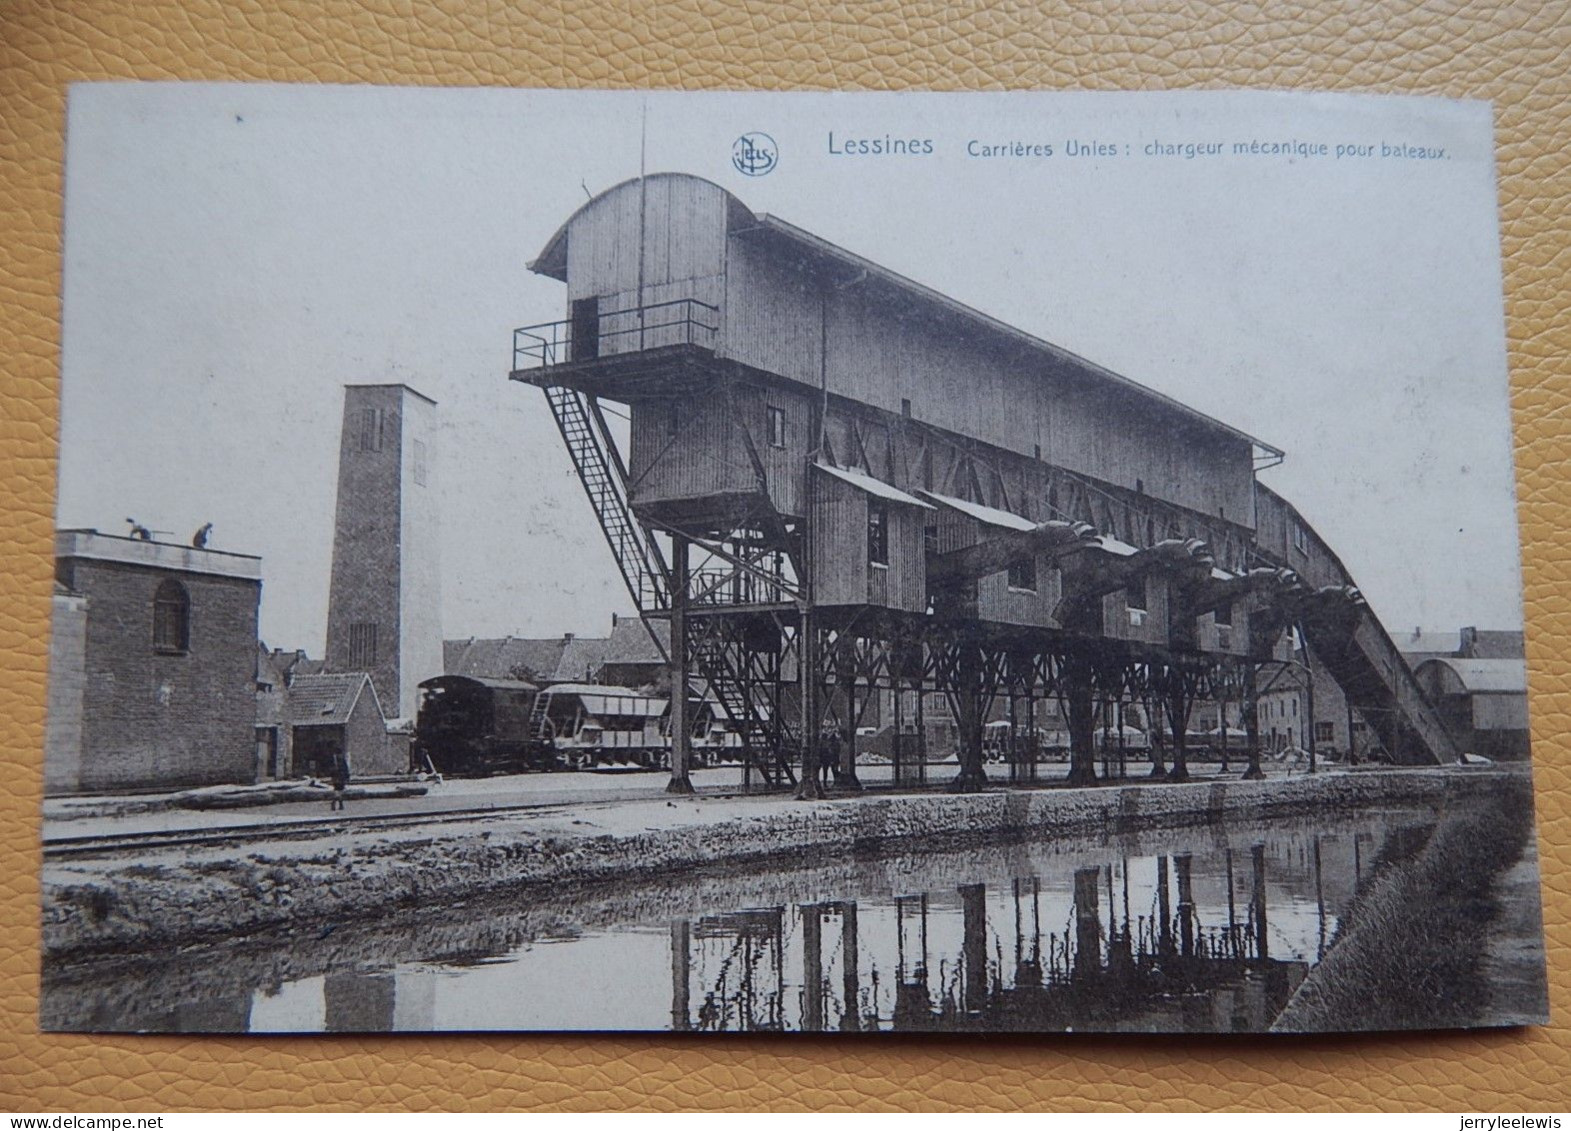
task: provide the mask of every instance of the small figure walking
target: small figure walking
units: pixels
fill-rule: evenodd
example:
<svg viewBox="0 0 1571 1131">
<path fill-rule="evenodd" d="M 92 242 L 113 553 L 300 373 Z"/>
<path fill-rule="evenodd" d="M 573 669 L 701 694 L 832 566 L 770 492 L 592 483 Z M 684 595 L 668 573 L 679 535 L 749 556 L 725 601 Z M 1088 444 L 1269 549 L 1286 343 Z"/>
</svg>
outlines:
<svg viewBox="0 0 1571 1131">
<path fill-rule="evenodd" d="M 350 771 L 347 756 L 344 752 L 340 752 L 334 756 L 331 781 L 333 794 L 330 805 L 330 811 L 337 811 L 346 809 L 345 795 L 350 778 Z"/>
</svg>

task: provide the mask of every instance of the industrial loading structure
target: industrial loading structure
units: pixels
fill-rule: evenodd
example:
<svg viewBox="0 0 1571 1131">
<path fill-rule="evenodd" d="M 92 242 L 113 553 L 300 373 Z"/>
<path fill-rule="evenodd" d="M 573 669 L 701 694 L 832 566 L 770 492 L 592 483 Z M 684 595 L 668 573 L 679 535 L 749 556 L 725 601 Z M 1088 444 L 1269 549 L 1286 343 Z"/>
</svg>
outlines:
<svg viewBox="0 0 1571 1131">
<path fill-rule="evenodd" d="M 1189 711 L 1199 700 L 1235 703 L 1248 735 L 1249 774 L 1259 775 L 1256 711 L 1261 677 L 1300 647 L 1343 693 L 1335 709 L 1360 714 L 1391 761 L 1412 765 L 1455 761 L 1453 740 L 1340 561 L 1291 505 L 1255 478 L 1284 453 L 1234 428 L 766 214 L 756 214 L 720 186 L 692 176 L 661 173 L 625 182 L 590 200 L 560 227 L 530 269 L 566 284 L 567 319 L 515 331 L 513 378 L 542 388 L 630 592 L 644 618 L 669 620 L 673 716 L 686 708 L 689 684 L 706 682 L 742 734 L 749 774 L 818 797 L 826 719 L 834 719 L 837 783 L 856 786 L 855 731 L 870 700 L 892 711 L 896 782 L 920 777 L 922 726 L 903 716 L 937 694 L 946 697 L 960 737 L 960 791 L 984 785 L 983 730 L 997 701 L 1012 721 L 1011 780 L 1037 779 L 1036 722 L 1061 717 L 1068 726 L 1071 782 L 1095 782 L 1095 735 L 1106 704 L 1139 706 L 1156 735 L 1156 776 L 1187 778 Z M 690 790 L 685 720 L 674 716 L 671 789 Z M 623 405 L 630 422 L 625 451 L 602 406 Z"/>
</svg>

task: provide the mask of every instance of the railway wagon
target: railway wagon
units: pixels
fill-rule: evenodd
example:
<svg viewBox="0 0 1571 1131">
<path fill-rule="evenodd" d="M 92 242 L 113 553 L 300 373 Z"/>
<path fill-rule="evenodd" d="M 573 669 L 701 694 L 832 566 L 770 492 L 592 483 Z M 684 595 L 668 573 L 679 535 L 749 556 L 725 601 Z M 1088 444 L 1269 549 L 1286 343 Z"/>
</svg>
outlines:
<svg viewBox="0 0 1571 1131">
<path fill-rule="evenodd" d="M 585 770 L 607 767 L 667 769 L 671 744 L 669 700 L 624 687 L 566 682 L 541 689 L 522 681 L 443 675 L 421 683 L 422 699 L 414 753 L 414 766 L 456 776 L 530 771 Z M 711 703 L 690 701 L 688 717 L 694 721 L 692 747 L 704 765 L 738 761 L 742 749 L 739 737 Z"/>
<path fill-rule="evenodd" d="M 533 739 L 530 722 L 539 688 L 525 681 L 445 675 L 423 681 L 413 754 L 414 766 L 454 776 L 555 768 L 555 751 Z"/>
<path fill-rule="evenodd" d="M 603 766 L 634 766 L 659 769 L 668 765 L 670 744 L 667 732 L 668 699 L 609 685 L 567 683 L 550 686 L 542 691 L 535 713 L 541 724 L 541 735 L 555 753 L 556 765 L 570 769 L 585 769 Z"/>
</svg>

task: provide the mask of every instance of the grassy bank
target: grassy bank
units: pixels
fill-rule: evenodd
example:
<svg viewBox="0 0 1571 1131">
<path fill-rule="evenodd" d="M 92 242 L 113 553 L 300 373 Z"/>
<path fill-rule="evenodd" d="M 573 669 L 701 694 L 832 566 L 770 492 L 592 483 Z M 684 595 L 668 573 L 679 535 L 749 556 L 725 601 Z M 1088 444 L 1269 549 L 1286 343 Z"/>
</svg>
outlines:
<svg viewBox="0 0 1571 1131">
<path fill-rule="evenodd" d="M 529 899 L 564 885 L 625 881 L 706 867 L 740 865 L 773 859 L 801 861 L 905 850 L 945 849 L 1009 838 L 1041 838 L 1266 819 L 1297 814 L 1328 814 L 1371 805 L 1427 803 L 1441 810 L 1467 798 L 1498 794 L 1513 774 L 1394 771 L 1247 782 L 1236 780 L 1185 785 L 991 792 L 975 795 L 865 796 L 808 804 L 773 798 L 625 802 L 423 826 L 417 830 L 344 832 L 328 841 L 254 841 L 236 846 L 148 851 L 133 859 L 114 857 L 47 861 L 44 872 L 43 942 L 46 961 L 54 963 L 95 955 L 132 953 L 318 924 L 340 924 L 443 906 L 508 890 Z"/>
<path fill-rule="evenodd" d="M 1489 1013 L 1491 981 L 1480 970 L 1499 911 L 1492 897 L 1499 877 L 1518 863 L 1533 833 L 1532 796 L 1527 779 L 1504 780 L 1500 788 L 1441 820 L 1422 843 L 1409 845 L 1403 855 L 1382 861 L 1340 926 L 1334 948 L 1306 979 L 1272 1028 L 1278 1032 L 1462 1027 Z M 1546 1021 L 1547 1015 L 1524 1020 Z"/>
</svg>

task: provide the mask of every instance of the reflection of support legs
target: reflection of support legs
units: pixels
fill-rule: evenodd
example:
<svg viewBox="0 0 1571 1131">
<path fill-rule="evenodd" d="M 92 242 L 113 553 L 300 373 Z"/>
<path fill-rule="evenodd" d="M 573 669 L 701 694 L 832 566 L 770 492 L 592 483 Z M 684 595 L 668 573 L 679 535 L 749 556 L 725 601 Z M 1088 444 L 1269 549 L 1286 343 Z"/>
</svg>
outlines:
<svg viewBox="0 0 1571 1131">
<path fill-rule="evenodd" d="M 1321 843 L 1320 836 L 1316 835 L 1313 842 L 1313 849 L 1318 928 L 1317 960 L 1324 958 L 1327 939 L 1327 921 L 1322 878 Z"/>
<path fill-rule="evenodd" d="M 1228 913 L 1228 938 L 1229 955 L 1234 958 L 1238 957 L 1238 938 L 1235 893 L 1235 880 L 1232 849 L 1227 849 L 1225 855 Z"/>
<path fill-rule="evenodd" d="M 1195 944 L 1194 923 L 1194 905 L 1192 885 L 1192 858 L 1188 854 L 1175 856 L 1173 860 L 1176 875 L 1177 885 L 1180 953 L 1187 958 L 1193 956 Z"/>
<path fill-rule="evenodd" d="M 1162 856 L 1157 859 L 1158 875 L 1158 904 L 1157 945 L 1159 957 L 1168 957 L 1173 953 L 1172 916 L 1169 882 L 1169 864 L 1167 856 Z"/>
<path fill-rule="evenodd" d="M 963 933 L 962 952 L 964 970 L 963 1007 L 967 1012 L 979 1012 L 986 1003 L 988 984 L 986 940 L 986 913 L 985 886 L 981 884 L 963 885 L 958 889 L 962 904 Z"/>
<path fill-rule="evenodd" d="M 842 946 L 844 1010 L 840 1025 L 842 1031 L 858 1032 L 861 1027 L 859 995 L 858 910 L 857 904 L 852 900 L 840 904 L 842 920 Z"/>
<path fill-rule="evenodd" d="M 822 910 L 817 904 L 805 904 L 800 906 L 803 928 L 803 995 L 802 1030 L 809 1032 L 821 1032 L 824 1027 L 824 1000 L 822 967 Z"/>
<path fill-rule="evenodd" d="M 676 1031 L 685 1031 L 691 1029 L 690 1007 L 690 925 L 687 919 L 679 919 L 672 922 L 670 930 L 672 961 L 672 1028 Z"/>
<path fill-rule="evenodd" d="M 1076 944 L 1071 976 L 1076 981 L 1094 979 L 1101 969 L 1101 929 L 1099 917 L 1099 891 L 1100 867 L 1076 869 L 1074 881 L 1074 905 Z"/>
<path fill-rule="evenodd" d="M 1269 956 L 1267 929 L 1265 867 L 1265 849 L 1263 844 L 1252 847 L 1252 874 L 1253 886 L 1251 908 L 1254 922 L 1255 946 L 1255 959 L 1264 962 Z"/>
</svg>

